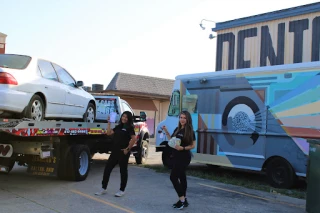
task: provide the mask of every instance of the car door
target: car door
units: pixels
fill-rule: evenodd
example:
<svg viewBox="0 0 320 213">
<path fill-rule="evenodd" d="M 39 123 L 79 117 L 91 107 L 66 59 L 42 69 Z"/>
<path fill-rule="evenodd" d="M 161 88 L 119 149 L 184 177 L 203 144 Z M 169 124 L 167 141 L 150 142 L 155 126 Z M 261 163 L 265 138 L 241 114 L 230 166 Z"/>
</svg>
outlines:
<svg viewBox="0 0 320 213">
<path fill-rule="evenodd" d="M 57 75 L 51 63 L 50 62 L 45 60 L 39 59 L 38 61 L 38 65 L 39 73 L 40 71 L 42 77 L 41 81 L 38 82 L 38 87 L 40 91 L 41 92 L 45 95 L 46 101 L 46 116 L 49 117 L 59 117 L 62 115 L 66 97 L 66 91 L 62 88 Z"/>
<path fill-rule="evenodd" d="M 82 118 L 83 115 L 86 109 L 89 102 L 88 98 L 84 95 L 84 91 L 76 86 L 76 82 L 75 80 L 65 69 L 58 65 L 53 63 L 53 67 L 54 67 L 58 75 L 60 81 L 65 89 L 66 93 L 66 100 L 65 105 L 63 110 L 63 114 L 72 116 L 73 117 Z"/>
</svg>

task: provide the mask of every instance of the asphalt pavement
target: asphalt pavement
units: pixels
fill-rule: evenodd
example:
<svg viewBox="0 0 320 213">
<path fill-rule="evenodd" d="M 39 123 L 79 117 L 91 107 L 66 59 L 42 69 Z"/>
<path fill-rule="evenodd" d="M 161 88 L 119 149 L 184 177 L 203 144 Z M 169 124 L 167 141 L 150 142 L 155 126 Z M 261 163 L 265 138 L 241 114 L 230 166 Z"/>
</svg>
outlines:
<svg viewBox="0 0 320 213">
<path fill-rule="evenodd" d="M 120 185 L 120 172 L 118 166 L 112 172 L 108 188 L 108 193 L 99 197 L 93 194 L 100 189 L 102 174 L 107 157 L 107 155 L 97 155 L 93 162 L 89 176 L 85 181 L 79 182 L 75 182 L 63 181 L 53 177 L 44 177 L 32 176 L 26 173 L 26 167 L 15 166 L 12 172 L 7 175 L 0 175 L 0 213 L 63 213 L 69 213 L 73 212 L 82 213 L 100 212 L 117 213 L 123 212 L 136 213 L 147 213 L 178 212 L 170 206 L 178 200 L 169 178 L 169 174 L 158 173 L 150 169 L 139 167 L 134 164 L 134 158 L 130 157 L 129 174 L 129 178 L 125 196 L 119 198 L 114 196 Z M 305 212 L 305 200 L 298 199 L 265 192 L 258 191 L 236 186 L 224 184 L 213 181 L 192 177 L 188 177 L 188 190 L 187 195 L 190 206 L 182 210 L 183 212 L 202 213 L 209 213 L 216 212 L 227 213 L 231 212 L 244 213 L 254 213 L 285 212 L 296 213 Z M 152 151 L 152 145 L 149 162 L 154 164 L 161 163 L 160 153 L 156 153 Z"/>
</svg>

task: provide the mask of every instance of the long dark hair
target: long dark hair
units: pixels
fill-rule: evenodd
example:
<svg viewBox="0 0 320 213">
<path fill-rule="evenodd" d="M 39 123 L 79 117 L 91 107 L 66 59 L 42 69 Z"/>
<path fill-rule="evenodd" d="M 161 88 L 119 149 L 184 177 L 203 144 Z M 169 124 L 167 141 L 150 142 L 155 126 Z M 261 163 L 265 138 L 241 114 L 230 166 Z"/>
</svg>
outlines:
<svg viewBox="0 0 320 213">
<path fill-rule="evenodd" d="M 126 127 L 124 126 L 129 127 L 133 127 L 133 116 L 131 112 L 130 111 L 126 111 L 124 112 L 123 112 L 120 118 L 118 126 L 119 125 L 121 127 Z M 127 119 L 128 119 L 127 123 L 122 123 L 122 119 L 121 119 L 124 114 L 127 115 Z"/>
<path fill-rule="evenodd" d="M 182 114 L 186 116 L 186 123 L 184 129 L 185 127 L 185 131 L 183 139 L 186 143 L 187 145 L 191 145 L 192 144 L 194 139 L 193 140 L 193 135 L 194 131 L 193 130 L 192 119 L 190 113 L 187 111 L 180 111 L 182 112 L 179 115 L 179 119 L 180 119 L 180 116 Z M 180 120 L 179 120 L 178 125 L 178 127 L 176 131 L 174 132 L 173 136 L 175 136 L 182 128 L 181 123 L 180 125 Z"/>
</svg>

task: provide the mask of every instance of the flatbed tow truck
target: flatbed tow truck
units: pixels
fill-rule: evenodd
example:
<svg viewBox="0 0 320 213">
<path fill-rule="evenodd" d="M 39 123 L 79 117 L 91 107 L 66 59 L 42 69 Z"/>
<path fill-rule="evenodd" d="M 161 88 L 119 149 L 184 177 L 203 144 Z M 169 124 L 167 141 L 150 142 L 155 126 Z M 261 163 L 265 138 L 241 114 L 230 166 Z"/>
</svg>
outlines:
<svg viewBox="0 0 320 213">
<path fill-rule="evenodd" d="M 66 122 L 68 121 L 35 121 L 28 119 L 11 120 L 7 119 L 0 119 L 0 173 L 9 173 L 16 163 L 19 165 L 28 167 L 27 172 L 33 175 L 48 176 L 56 176 L 61 179 L 75 181 L 82 181 L 86 179 L 90 170 L 90 163 L 92 156 L 96 153 L 109 153 L 111 149 L 112 137 L 106 135 L 107 123 Z M 148 143 L 148 136 L 144 130 L 144 114 L 135 117 L 135 130 L 137 137 L 137 142 L 130 152 L 135 156 L 137 164 L 144 163 L 147 157 Z M 115 127 L 115 123 L 111 123 L 111 128 Z"/>
</svg>

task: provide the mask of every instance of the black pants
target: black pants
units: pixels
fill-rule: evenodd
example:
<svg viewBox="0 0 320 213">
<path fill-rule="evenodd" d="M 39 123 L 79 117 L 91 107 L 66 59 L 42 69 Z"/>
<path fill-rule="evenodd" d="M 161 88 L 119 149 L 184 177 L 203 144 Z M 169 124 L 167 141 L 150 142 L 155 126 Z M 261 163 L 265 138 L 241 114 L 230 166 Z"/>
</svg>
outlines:
<svg viewBox="0 0 320 213">
<path fill-rule="evenodd" d="M 124 191 L 126 187 L 128 178 L 128 163 L 130 155 L 130 153 L 129 153 L 126 155 L 124 155 L 123 151 L 119 150 L 117 151 L 112 151 L 112 152 L 107 162 L 105 167 L 104 172 L 102 183 L 102 188 L 105 189 L 106 189 L 109 181 L 110 175 L 114 167 L 118 164 L 119 164 L 121 176 L 121 180 L 120 189 L 122 191 Z"/>
<path fill-rule="evenodd" d="M 171 171 L 170 178 L 171 181 L 179 197 L 184 196 L 186 197 L 187 186 L 186 171 L 187 167 L 190 163 L 191 159 L 191 153 L 189 152 L 179 152 L 181 153 L 176 153 L 174 154 L 173 163 L 173 167 Z"/>
</svg>

